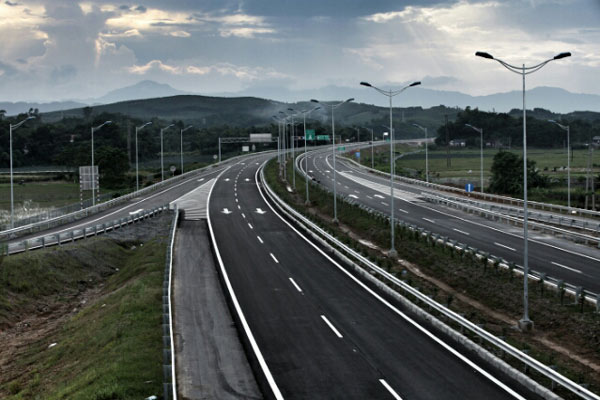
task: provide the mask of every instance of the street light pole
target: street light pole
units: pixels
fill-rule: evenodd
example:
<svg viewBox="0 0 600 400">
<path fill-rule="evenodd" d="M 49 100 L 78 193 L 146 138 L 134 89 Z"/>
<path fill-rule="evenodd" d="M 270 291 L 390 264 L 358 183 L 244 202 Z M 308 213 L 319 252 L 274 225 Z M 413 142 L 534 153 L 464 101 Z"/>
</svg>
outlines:
<svg viewBox="0 0 600 400">
<path fill-rule="evenodd" d="M 194 126 L 190 125 L 189 126 L 185 128 L 180 130 L 180 149 L 181 169 L 181 174 L 185 173 L 184 172 L 183 155 L 183 139 L 182 141 L 183 136 L 183 132 L 184 132 Z"/>
<path fill-rule="evenodd" d="M 428 136 L 428 129 L 415 123 L 412 125 L 425 132 L 425 148 L 426 168 L 426 182 L 429 182 L 429 177 L 428 158 L 428 140 L 427 142 Z"/>
<path fill-rule="evenodd" d="M 138 141 L 137 139 L 138 135 L 138 131 L 142 129 L 146 126 L 152 124 L 152 122 L 148 122 L 138 127 L 136 125 L 135 134 L 135 138 L 136 166 L 136 191 L 139 191 L 139 178 L 138 159 Z"/>
<path fill-rule="evenodd" d="M 390 193 L 391 199 L 390 203 L 391 217 L 390 221 L 391 233 L 391 247 L 388 253 L 391 258 L 397 256 L 397 252 L 395 249 L 395 240 L 394 205 L 394 185 L 395 163 L 393 155 L 393 145 L 394 137 L 393 132 L 392 109 L 392 98 L 409 88 L 415 86 L 419 85 L 422 83 L 417 81 L 410 84 L 396 91 L 390 90 L 386 91 L 376 87 L 366 82 L 361 82 L 360 85 L 373 88 L 373 89 L 389 98 L 390 136 Z"/>
<path fill-rule="evenodd" d="M 95 183 L 94 162 L 94 132 L 99 129 L 106 125 L 110 124 L 113 121 L 107 121 L 102 124 L 96 127 L 92 127 L 91 130 L 91 172 L 92 178 L 91 176 L 92 184 L 92 204 L 94 207 L 95 203 Z"/>
<path fill-rule="evenodd" d="M 524 260 L 523 264 L 524 284 L 524 311 L 522 319 L 519 322 L 519 328 L 523 331 L 529 331 L 533 329 L 533 321 L 530 321 L 528 307 L 528 277 L 529 273 L 528 262 L 528 226 L 527 171 L 527 153 L 526 149 L 527 145 L 526 126 L 526 103 L 525 80 L 526 75 L 533 73 L 539 70 L 551 61 L 560 59 L 571 56 L 571 52 L 564 52 L 559 54 L 552 58 L 530 67 L 526 67 L 523 63 L 521 67 L 511 65 L 485 52 L 476 52 L 475 55 L 480 57 L 497 61 L 511 72 L 522 75 L 523 99 L 523 186 L 524 208 L 523 224 L 524 230 Z"/>
<path fill-rule="evenodd" d="M 343 104 L 348 103 L 354 100 L 354 98 L 350 98 L 342 102 L 335 104 L 330 104 L 322 103 L 315 99 L 311 99 L 311 103 L 312 102 L 318 103 L 331 109 L 332 123 L 332 145 L 333 163 L 334 185 L 334 215 L 333 222 L 338 224 L 337 213 L 337 192 L 336 163 L 335 140 L 335 131 L 334 114 L 334 110 Z"/>
<path fill-rule="evenodd" d="M 481 134 L 480 135 L 480 179 L 481 193 L 484 193 L 483 169 L 483 128 L 478 128 L 473 126 L 469 124 L 465 124 L 465 126 L 469 127 Z"/>
<path fill-rule="evenodd" d="M 565 126 L 553 120 L 549 120 L 547 121 L 553 123 L 556 125 L 567 132 L 567 161 L 568 183 L 568 205 L 569 213 L 571 210 L 571 188 L 570 167 L 570 157 L 571 159 L 570 152 L 571 152 L 570 147 L 570 127 L 569 125 Z"/>
<path fill-rule="evenodd" d="M 29 116 L 25 119 L 14 125 L 9 124 L 9 149 L 10 157 L 9 155 L 10 161 L 10 182 L 11 204 L 11 229 L 14 228 L 14 200 L 13 177 L 13 167 L 12 144 L 12 132 L 18 128 L 22 125 L 27 121 L 36 118 L 33 116 Z"/>
<path fill-rule="evenodd" d="M 309 114 L 313 111 L 320 109 L 320 107 L 316 107 L 310 110 L 300 111 L 303 115 L 304 140 L 304 150 L 305 172 L 305 180 L 306 188 L 305 186 L 306 195 L 306 199 L 305 204 L 308 205 L 310 204 L 309 197 L 308 173 L 307 148 L 306 124 L 306 118 L 307 114 Z"/>
<path fill-rule="evenodd" d="M 295 170 L 295 142 L 294 144 L 295 138 L 295 129 L 294 118 L 295 114 L 292 113 L 290 116 L 291 116 L 291 140 L 292 162 L 292 172 L 293 182 L 292 186 L 294 191 L 296 190 L 295 179 L 296 175 Z M 294 112 L 293 108 L 288 108 L 288 111 Z"/>
<path fill-rule="evenodd" d="M 163 152 L 163 132 L 174 125 L 175 124 L 172 124 L 168 126 L 160 129 L 161 150 L 161 181 L 164 181 L 164 164 L 163 159 L 164 161 Z"/>
</svg>

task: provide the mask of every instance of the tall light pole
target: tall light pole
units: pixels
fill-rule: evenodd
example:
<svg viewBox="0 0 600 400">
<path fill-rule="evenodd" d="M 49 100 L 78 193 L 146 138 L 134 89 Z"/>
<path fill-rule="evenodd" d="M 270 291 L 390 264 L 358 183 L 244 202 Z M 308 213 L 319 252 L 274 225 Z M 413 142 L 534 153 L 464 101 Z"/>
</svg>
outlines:
<svg viewBox="0 0 600 400">
<path fill-rule="evenodd" d="M 484 193 L 483 169 L 483 128 L 478 128 L 473 126 L 469 124 L 465 124 L 465 126 L 469 127 L 481 134 L 480 135 L 480 179 L 481 193 Z"/>
<path fill-rule="evenodd" d="M 295 170 L 295 143 L 294 145 L 295 137 L 295 129 L 294 118 L 295 114 L 293 112 L 295 111 L 291 108 L 288 108 L 288 111 L 292 112 L 292 114 L 290 114 L 291 118 L 291 140 L 292 162 L 292 171 L 293 183 L 292 185 L 294 190 L 296 189 L 295 180 L 296 175 Z"/>
<path fill-rule="evenodd" d="M 163 132 L 173 126 L 175 125 L 173 124 L 171 124 L 164 128 L 161 128 L 160 130 L 161 150 L 161 181 L 164 181 L 164 164 L 163 159 L 164 161 L 163 152 Z"/>
<path fill-rule="evenodd" d="M 33 116 L 28 116 L 27 118 L 14 125 L 9 123 L 9 136 L 10 170 L 10 182 L 11 204 L 11 229 L 14 228 L 14 200 L 13 177 L 13 167 L 12 144 L 12 132 L 18 128 L 22 125 L 27 121 L 36 118 Z"/>
<path fill-rule="evenodd" d="M 306 202 L 305 200 L 306 205 L 310 204 L 309 197 L 308 173 L 307 147 L 306 124 L 306 116 L 312 112 L 317 110 L 322 107 L 315 107 L 314 109 L 301 111 L 300 112 L 303 116 L 304 139 L 304 150 L 305 172 L 305 181 L 306 185 L 305 189 L 306 193 Z"/>
<path fill-rule="evenodd" d="M 568 203 L 569 213 L 571 210 L 571 188 L 570 167 L 570 157 L 571 159 L 570 151 L 571 153 L 570 146 L 570 126 L 568 125 L 566 126 L 559 123 L 553 120 L 548 120 L 548 122 L 550 122 L 556 125 L 567 132 L 567 161 L 568 183 Z"/>
<path fill-rule="evenodd" d="M 378 92 L 388 97 L 389 98 L 390 138 L 390 192 L 391 200 L 390 204 L 391 216 L 390 222 L 391 232 L 391 247 L 389 253 L 389 257 L 397 257 L 397 252 L 395 249 L 395 234 L 394 211 L 394 185 L 395 163 L 393 152 L 393 146 L 394 138 L 393 133 L 392 110 L 392 98 L 401 93 L 407 89 L 421 84 L 422 83 L 417 81 L 398 90 L 384 90 L 376 87 L 366 82 L 361 82 L 360 85 L 372 88 Z"/>
<path fill-rule="evenodd" d="M 335 137 L 334 110 L 340 106 L 344 104 L 348 103 L 354 100 L 354 98 L 350 98 L 344 101 L 334 104 L 330 104 L 322 103 L 315 99 L 311 99 L 311 102 L 318 103 L 322 105 L 331 109 L 332 123 L 332 145 L 333 163 L 334 185 L 334 215 L 333 222 L 336 223 L 338 222 L 337 215 L 337 193 L 336 162 Z"/>
<path fill-rule="evenodd" d="M 138 127 L 136 125 L 135 134 L 135 146 L 136 158 L 135 156 L 136 162 L 136 191 L 139 191 L 139 179 L 138 158 L 138 141 L 137 139 L 138 135 L 138 131 L 142 129 L 146 126 L 152 124 L 152 122 L 148 122 Z"/>
<path fill-rule="evenodd" d="M 426 172 L 426 182 L 429 182 L 429 177 L 428 158 L 428 140 L 427 142 L 428 134 L 428 130 L 427 128 L 422 126 L 415 123 L 413 123 L 413 125 L 421 130 L 425 133 L 425 144 Z"/>
<path fill-rule="evenodd" d="M 95 205 L 95 184 L 94 163 L 94 132 L 104 126 L 112 123 L 112 121 L 107 121 L 102 124 L 96 127 L 92 127 L 91 130 L 91 172 L 92 178 L 91 176 L 92 184 L 92 205 Z"/>
<path fill-rule="evenodd" d="M 183 132 L 193 127 L 194 126 L 190 125 L 185 128 L 180 130 L 180 149 L 181 169 L 181 173 L 182 175 L 184 171 L 183 156 L 183 139 L 182 141 L 183 136 Z"/>
<path fill-rule="evenodd" d="M 523 63 L 521 67 L 511 65 L 485 52 L 476 52 L 475 55 L 484 58 L 494 60 L 498 62 L 510 71 L 522 75 L 523 119 L 523 177 L 524 211 L 524 220 L 523 224 L 524 230 L 524 261 L 523 265 L 524 281 L 524 313 L 522 318 L 519 322 L 519 328 L 525 331 L 529 331 L 533 329 L 533 322 L 529 319 L 528 304 L 528 225 L 527 182 L 527 153 L 526 148 L 527 144 L 526 127 L 526 103 L 525 80 L 526 75 L 533 73 L 539 70 L 551 61 L 560 59 L 571 56 L 571 52 L 563 52 L 550 59 L 544 61 L 533 66 L 527 67 Z"/>
</svg>

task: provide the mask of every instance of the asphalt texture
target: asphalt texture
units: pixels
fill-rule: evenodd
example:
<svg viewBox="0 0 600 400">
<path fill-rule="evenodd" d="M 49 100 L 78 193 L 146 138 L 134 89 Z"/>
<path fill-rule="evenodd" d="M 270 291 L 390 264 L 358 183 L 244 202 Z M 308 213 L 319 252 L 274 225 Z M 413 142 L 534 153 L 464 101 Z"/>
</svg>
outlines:
<svg viewBox="0 0 600 400">
<path fill-rule="evenodd" d="M 175 331 L 174 331 L 177 372 L 177 387 L 181 398 L 192 400 L 207 399 L 261 399 L 262 395 L 259 389 L 247 359 L 225 299 L 214 263 L 207 232 L 206 221 L 181 221 L 176 233 L 174 265 L 174 288 L 173 292 Z"/>
<path fill-rule="evenodd" d="M 520 398 L 535 398 L 512 382 L 508 391 L 483 375 L 486 371 L 493 376 L 501 376 L 495 371 L 469 364 L 444 346 L 444 340 L 437 341 L 413 324 L 397 306 L 387 303 L 364 287 L 347 272 L 303 239 L 278 217 L 261 196 L 254 178 L 261 160 L 235 165 L 220 176 L 213 188 L 209 205 L 209 220 L 223 268 L 231 285 L 231 291 L 237 299 L 248 328 L 266 365 L 261 371 L 266 375 L 271 374 L 277 388 L 285 399 L 492 399 Z"/>
<path fill-rule="evenodd" d="M 394 206 L 395 218 L 415 225 L 486 252 L 514 263 L 519 266 L 523 265 L 524 244 L 522 228 L 488 220 L 482 217 L 430 203 L 420 198 L 421 188 L 398 182 L 395 185 Z M 536 232 L 530 230 L 528 239 L 529 268 L 577 286 L 581 286 L 596 293 L 600 293 L 600 250 Z M 336 166 L 337 193 L 351 198 L 374 209 L 390 215 L 390 198 L 389 179 L 367 172 L 345 161 L 338 159 Z M 309 153 L 308 163 L 309 175 L 315 177 L 320 184 L 332 190 L 334 184 L 331 151 L 320 151 Z"/>
</svg>

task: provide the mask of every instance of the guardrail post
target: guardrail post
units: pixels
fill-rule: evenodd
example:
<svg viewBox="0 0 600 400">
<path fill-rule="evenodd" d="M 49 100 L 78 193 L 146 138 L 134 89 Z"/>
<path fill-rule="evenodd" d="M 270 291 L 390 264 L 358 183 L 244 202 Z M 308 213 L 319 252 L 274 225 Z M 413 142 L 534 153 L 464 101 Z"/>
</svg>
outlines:
<svg viewBox="0 0 600 400">
<path fill-rule="evenodd" d="M 42 248 L 45 248 L 46 247 L 45 242 L 45 238 L 43 235 L 41 239 L 42 244 Z"/>
</svg>

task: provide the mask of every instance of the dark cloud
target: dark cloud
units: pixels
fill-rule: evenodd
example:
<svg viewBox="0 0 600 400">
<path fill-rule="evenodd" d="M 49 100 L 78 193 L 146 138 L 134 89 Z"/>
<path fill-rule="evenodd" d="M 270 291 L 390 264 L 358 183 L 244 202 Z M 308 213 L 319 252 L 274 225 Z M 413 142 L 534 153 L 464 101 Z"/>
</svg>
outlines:
<svg viewBox="0 0 600 400">
<path fill-rule="evenodd" d="M 126 5 L 122 5 L 118 8 L 121 10 L 125 10 L 126 11 L 130 10 L 130 7 Z"/>
<path fill-rule="evenodd" d="M 6 0 L 5 3 L 6 5 L 11 6 L 15 6 L 20 5 L 20 3 L 14 2 L 13 2 Z"/>
<path fill-rule="evenodd" d="M 144 13 L 148 10 L 147 9 L 145 6 L 141 5 L 140 5 L 134 9 L 139 12 Z"/>
</svg>

